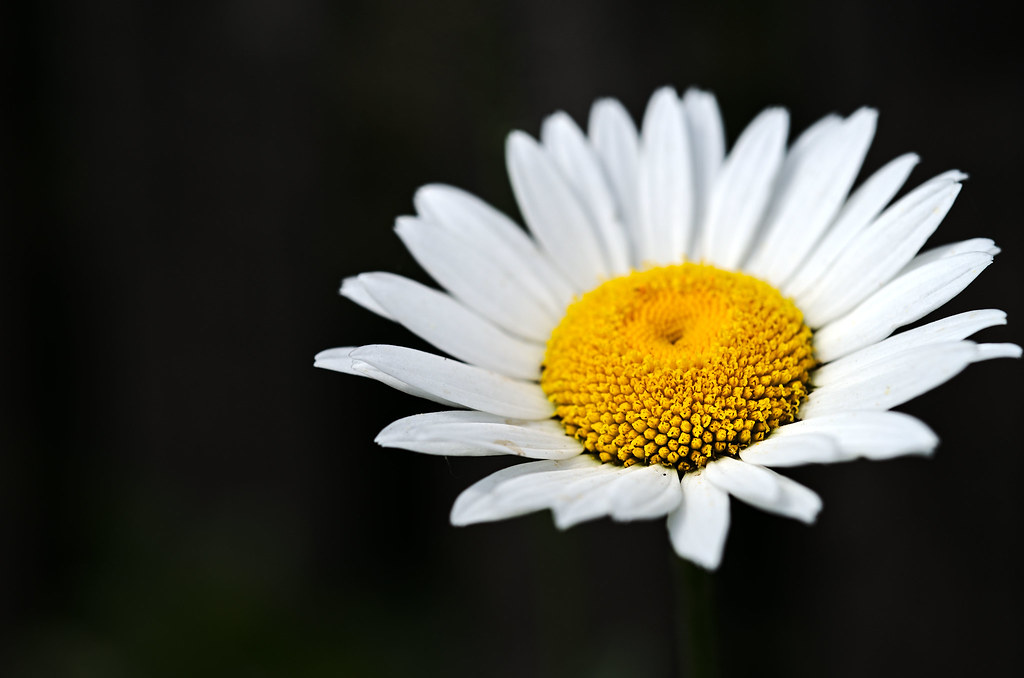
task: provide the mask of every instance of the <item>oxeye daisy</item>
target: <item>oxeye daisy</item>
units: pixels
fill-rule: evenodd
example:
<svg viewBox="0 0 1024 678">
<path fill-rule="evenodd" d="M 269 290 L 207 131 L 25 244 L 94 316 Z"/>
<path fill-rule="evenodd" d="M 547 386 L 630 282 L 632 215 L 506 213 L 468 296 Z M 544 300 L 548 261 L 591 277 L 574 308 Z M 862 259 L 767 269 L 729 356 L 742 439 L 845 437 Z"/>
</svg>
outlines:
<svg viewBox="0 0 1024 678">
<path fill-rule="evenodd" d="M 952 299 L 991 263 L 999 248 L 982 237 L 919 252 L 954 203 L 965 175 L 957 171 L 941 173 L 892 202 L 919 159 L 913 153 L 897 157 L 852 189 L 875 130 L 876 111 L 864 108 L 845 118 L 830 115 L 809 127 L 787 149 L 788 113 L 771 107 L 748 124 L 727 155 L 717 101 L 706 91 L 662 89 L 652 95 L 639 130 L 621 104 L 608 98 L 594 103 L 586 133 L 564 112 L 545 119 L 539 141 L 520 131 L 509 135 L 506 152 L 509 177 L 528 232 L 484 201 L 451 186 L 427 185 L 415 193 L 416 216 L 399 217 L 395 231 L 441 290 L 387 272 L 366 273 L 343 281 L 342 295 L 404 326 L 450 357 L 389 345 L 335 348 L 316 355 L 316 366 L 370 378 L 453 409 L 400 418 L 377 435 L 379 445 L 437 455 L 508 455 L 533 460 L 512 464 L 469 487 L 456 500 L 450 518 L 455 526 L 498 520 L 550 508 L 560 529 L 603 516 L 622 521 L 666 517 L 670 540 L 677 554 L 711 570 L 720 563 L 730 519 L 729 495 L 764 510 L 811 524 L 822 506 L 818 495 L 772 468 L 932 453 L 939 440 L 923 422 L 891 409 L 947 381 L 974 361 L 1022 355 L 1016 344 L 975 344 L 966 337 L 1006 321 L 999 309 L 966 312 L 893 334 Z"/>
</svg>

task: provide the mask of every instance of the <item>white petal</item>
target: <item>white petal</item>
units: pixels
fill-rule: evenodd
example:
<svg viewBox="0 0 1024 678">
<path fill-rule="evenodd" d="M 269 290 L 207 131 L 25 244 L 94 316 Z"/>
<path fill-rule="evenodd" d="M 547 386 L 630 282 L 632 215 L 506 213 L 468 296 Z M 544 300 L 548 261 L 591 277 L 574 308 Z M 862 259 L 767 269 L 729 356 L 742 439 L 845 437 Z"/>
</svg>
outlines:
<svg viewBox="0 0 1024 678">
<path fill-rule="evenodd" d="M 854 238 L 874 220 L 905 182 L 914 166 L 919 162 L 919 156 L 910 152 L 890 162 L 867 179 L 850 197 L 822 240 L 782 288 L 784 295 L 801 298 L 829 268 Z"/>
<path fill-rule="evenodd" d="M 1001 358 L 1005 358 L 1020 359 L 1022 355 L 1022 348 L 1018 345 L 1010 343 L 987 343 L 977 345 L 978 353 L 975 362 L 992 359 Z"/>
<path fill-rule="evenodd" d="M 681 499 L 678 472 L 663 466 L 632 466 L 629 474 L 622 475 L 609 489 L 611 510 L 609 515 L 617 521 L 630 521 L 654 518 L 667 514 L 676 508 Z"/>
<path fill-rule="evenodd" d="M 645 112 L 641 140 L 641 150 L 638 171 L 639 193 L 638 211 L 641 239 L 638 256 L 641 262 L 664 264 L 681 262 L 687 251 L 693 231 L 694 188 L 689 145 L 680 102 L 673 89 L 665 87 L 654 93 Z"/>
<path fill-rule="evenodd" d="M 590 217 L 567 181 L 543 148 L 529 135 L 516 131 L 509 135 L 506 146 L 506 156 L 510 180 L 524 219 L 543 249 L 571 282 L 577 292 L 589 290 L 598 282 L 609 277 L 609 269 L 606 263 Z"/>
<path fill-rule="evenodd" d="M 913 257 L 936 228 L 951 207 L 962 187 L 959 181 L 965 175 L 956 174 L 937 178 L 928 182 L 903 198 L 887 210 L 852 242 L 807 297 L 797 300 L 810 327 L 819 327 L 848 312 L 894 277 Z"/>
<path fill-rule="evenodd" d="M 360 286 L 392 317 L 411 331 L 445 352 L 460 360 L 516 378 L 538 380 L 545 349 L 543 345 L 514 338 L 463 305 L 448 295 L 401 276 L 388 273 L 371 273 L 359 275 Z"/>
<path fill-rule="evenodd" d="M 816 243 L 838 212 L 859 171 L 875 131 L 877 111 L 865 108 L 859 110 L 835 129 L 824 134 L 809 147 L 794 170 L 784 195 L 779 198 L 765 225 L 765 236 L 743 270 L 777 286 L 785 281 Z"/>
<path fill-rule="evenodd" d="M 376 314 L 382 317 L 391 320 L 395 320 L 379 303 L 374 300 L 357 277 L 353 276 L 343 280 L 339 291 L 341 295 L 345 297 Z"/>
<path fill-rule="evenodd" d="M 993 257 L 999 253 L 1000 249 L 995 245 L 993 240 L 986 238 L 974 238 L 933 248 L 920 253 L 911 260 L 901 271 L 901 275 L 914 270 L 926 264 L 953 256 L 957 254 L 976 252 L 984 253 Z"/>
<path fill-rule="evenodd" d="M 315 357 L 314 367 L 331 370 L 347 374 L 371 378 L 402 392 L 418 397 L 453 406 L 458 404 L 411 385 L 379 370 L 370 365 L 352 358 L 351 354 L 358 347 L 340 347 L 319 352 Z"/>
<path fill-rule="evenodd" d="M 776 429 L 769 440 L 801 439 L 811 435 L 825 435 L 830 437 L 838 444 L 841 454 L 839 461 L 861 457 L 876 460 L 888 459 L 908 454 L 931 455 L 939 441 L 935 433 L 921 421 L 904 413 L 888 411 L 848 411 L 791 423 Z"/>
<path fill-rule="evenodd" d="M 917 328 L 892 336 L 854 352 L 821 367 L 811 374 L 811 382 L 817 387 L 833 384 L 856 378 L 868 366 L 893 354 L 935 343 L 962 340 L 983 329 L 994 326 L 1006 324 L 1006 313 L 1000 310 L 991 309 L 967 312 L 941 319 Z"/>
<path fill-rule="evenodd" d="M 553 416 L 553 407 L 537 383 L 512 379 L 478 367 L 472 366 L 446 358 L 403 347 L 383 345 L 370 345 L 358 348 L 350 353 L 356 369 L 361 362 L 411 386 L 458 405 L 506 417 L 526 419 L 545 419 Z"/>
<path fill-rule="evenodd" d="M 702 473 L 687 473 L 681 480 L 681 500 L 679 505 L 668 517 L 667 525 L 672 545 L 677 554 L 709 570 L 715 570 L 720 563 L 730 522 L 729 500 L 728 495 L 704 478 Z"/>
<path fill-rule="evenodd" d="M 812 524 L 821 508 L 821 498 L 808 488 L 792 480 L 763 467 L 724 456 L 704 468 L 704 475 L 708 475 L 708 480 L 737 498 L 760 509 Z"/>
<path fill-rule="evenodd" d="M 715 265 L 732 270 L 737 269 L 744 258 L 767 206 L 776 177 L 783 160 L 788 129 L 788 114 L 783 108 L 766 109 L 752 121 L 743 132 L 713 182 L 702 232 L 703 258 Z"/>
<path fill-rule="evenodd" d="M 513 273 L 493 265 L 490 259 L 482 256 L 449 232 L 412 217 L 402 217 L 397 220 L 395 230 L 419 264 L 440 284 L 468 307 L 513 334 L 538 341 L 546 341 L 559 319 L 523 289 L 521 279 Z"/>
<path fill-rule="evenodd" d="M 375 440 L 380 446 L 405 449 L 428 454 L 463 456 L 515 455 L 533 459 L 568 459 L 584 452 L 580 442 L 565 434 L 564 428 L 554 420 L 533 421 L 512 419 L 475 411 L 447 411 L 415 415 L 397 420 L 383 429 Z"/>
<path fill-rule="evenodd" d="M 719 170 L 724 158 L 725 150 L 724 128 L 717 102 L 713 94 L 690 87 L 685 93 L 682 99 L 682 106 L 692 153 L 695 197 L 694 224 L 700 224 L 706 209 L 712 183 Z"/>
<path fill-rule="evenodd" d="M 553 510 L 556 526 L 565 529 L 581 522 L 609 515 L 617 520 L 626 521 L 664 516 L 675 508 L 681 499 L 677 471 L 660 466 L 634 466 L 627 469 L 606 465 L 611 470 L 601 475 L 578 480 L 566 488 L 564 495 L 572 498 L 554 503 Z"/>
<path fill-rule="evenodd" d="M 885 338 L 897 328 L 917 320 L 947 302 L 970 284 L 992 261 L 992 256 L 985 253 L 963 253 L 928 263 L 898 277 L 864 301 L 850 313 L 830 323 L 816 332 L 814 337 L 815 351 L 820 361 L 829 362 Z"/>
<path fill-rule="evenodd" d="M 472 248 L 478 257 L 485 257 L 494 265 L 518 277 L 524 289 L 551 312 L 557 320 L 573 297 L 572 287 L 539 250 L 523 229 L 506 215 L 472 194 L 451 186 L 432 184 L 421 187 L 413 197 L 417 212 L 427 220 L 451 232 Z"/>
<path fill-rule="evenodd" d="M 763 467 L 728 457 L 723 457 L 707 465 L 701 473 L 707 480 L 728 493 L 754 505 L 771 504 L 778 500 L 779 494 L 777 475 Z"/>
<path fill-rule="evenodd" d="M 451 511 L 450 520 L 453 525 L 459 526 L 502 519 L 531 512 L 545 507 L 541 506 L 530 507 L 524 504 L 520 513 L 508 513 L 509 509 L 500 505 L 503 496 L 509 493 L 508 484 L 518 480 L 524 480 L 528 483 L 538 480 L 543 483 L 545 478 L 557 473 L 566 481 L 590 472 L 600 463 L 588 455 L 582 455 L 565 460 L 550 460 L 529 462 L 515 465 L 495 472 L 475 483 L 462 492 L 456 500 Z"/>
<path fill-rule="evenodd" d="M 960 372 L 970 363 L 980 359 L 978 348 L 972 341 L 936 343 L 893 354 L 872 364 L 855 377 L 848 380 L 814 389 L 800 408 L 799 418 L 808 419 L 838 412 L 853 410 L 886 410 L 901 404 L 940 385 Z"/>
<path fill-rule="evenodd" d="M 550 503 L 555 524 L 558 529 L 564 530 L 583 522 L 596 519 L 608 515 L 610 511 L 610 500 L 608 488 L 630 470 L 604 463 L 603 468 L 590 474 L 586 477 L 575 480 L 558 490 L 558 497 Z"/>
<path fill-rule="evenodd" d="M 592 108 L 588 127 L 590 139 L 603 167 L 617 201 L 620 219 L 630 233 L 637 226 L 637 170 L 639 154 L 639 137 L 634 123 L 621 103 L 613 99 L 602 99 L 595 102 Z M 639 262 L 633 261 L 634 266 Z"/>
<path fill-rule="evenodd" d="M 583 455 L 566 460 L 530 462 L 499 471 L 485 478 L 464 491 L 456 501 L 451 514 L 451 522 L 455 525 L 461 525 L 498 520 L 519 516 L 575 499 L 593 484 L 602 482 L 608 473 L 614 472 L 613 468 L 599 462 L 588 455 Z M 586 481 L 573 488 L 574 483 L 581 480 Z"/>
<path fill-rule="evenodd" d="M 544 146 L 575 190 L 596 228 L 596 236 L 612 275 L 623 275 L 629 272 L 631 264 L 630 244 L 617 215 L 617 206 L 597 157 L 582 132 L 571 118 L 565 112 L 557 112 L 543 122 L 541 137 Z"/>
<path fill-rule="evenodd" d="M 769 467 L 789 467 L 815 463 L 832 463 L 849 458 L 843 455 L 836 441 L 827 435 L 809 433 L 804 435 L 772 436 L 743 450 L 740 454 L 742 461 Z"/>
</svg>

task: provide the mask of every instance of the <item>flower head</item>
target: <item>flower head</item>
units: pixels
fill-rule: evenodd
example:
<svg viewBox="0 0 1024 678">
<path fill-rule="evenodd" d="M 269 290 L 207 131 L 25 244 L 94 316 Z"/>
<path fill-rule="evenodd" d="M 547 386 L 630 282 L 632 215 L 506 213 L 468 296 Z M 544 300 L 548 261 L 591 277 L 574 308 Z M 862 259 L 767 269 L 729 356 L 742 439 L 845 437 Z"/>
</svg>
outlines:
<svg viewBox="0 0 1024 678">
<path fill-rule="evenodd" d="M 440 455 L 512 455 L 534 460 L 509 466 L 467 488 L 456 501 L 450 518 L 455 525 L 492 521 L 550 508 L 559 528 L 607 515 L 621 521 L 666 516 L 675 552 L 711 570 L 719 564 L 729 524 L 729 495 L 773 513 L 812 523 L 822 505 L 818 495 L 771 468 L 933 452 L 939 440 L 923 422 L 891 409 L 951 378 L 972 362 L 998 357 L 1021 357 L 1014 344 L 978 344 L 965 339 L 983 328 L 1006 323 L 1001 310 L 974 310 L 894 334 L 939 307 L 967 287 L 999 251 L 991 240 L 979 238 L 918 252 L 952 206 L 965 175 L 955 171 L 937 175 L 890 204 L 919 158 L 909 153 L 888 163 L 850 192 L 875 131 L 875 111 L 822 118 L 787 148 L 788 114 L 781 108 L 766 109 L 743 131 L 727 156 L 717 101 L 708 93 L 690 89 L 682 98 L 668 87 L 653 94 L 639 131 L 618 101 L 597 101 L 586 134 L 563 112 L 544 120 L 540 142 L 521 132 L 511 133 L 506 152 L 511 183 L 530 234 L 483 201 L 450 186 L 428 185 L 415 194 L 417 216 L 398 218 L 396 233 L 443 291 L 388 273 L 366 273 L 344 281 L 341 294 L 416 333 L 452 358 L 389 345 L 337 348 L 318 354 L 316 366 L 371 378 L 454 409 L 403 418 L 386 427 L 375 440 L 384 446 Z"/>
</svg>

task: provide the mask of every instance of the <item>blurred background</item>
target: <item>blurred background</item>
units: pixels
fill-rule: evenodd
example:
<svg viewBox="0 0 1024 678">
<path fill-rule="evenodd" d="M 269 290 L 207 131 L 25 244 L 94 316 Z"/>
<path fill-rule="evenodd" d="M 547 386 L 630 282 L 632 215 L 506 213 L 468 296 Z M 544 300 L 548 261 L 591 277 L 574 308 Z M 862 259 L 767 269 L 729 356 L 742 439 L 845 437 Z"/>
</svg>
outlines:
<svg viewBox="0 0 1024 678">
<path fill-rule="evenodd" d="M 663 521 L 623 526 L 600 520 L 559 534 L 546 513 L 479 527 L 451 528 L 447 511 L 460 490 L 506 462 L 493 459 L 446 459 L 378 449 L 371 439 L 390 420 L 431 407 L 373 382 L 312 369 L 313 353 L 337 345 L 383 342 L 423 346 L 407 332 L 336 296 L 342 276 L 383 269 L 427 280 L 391 230 L 395 216 L 412 212 L 412 191 L 428 181 L 460 185 L 518 217 L 504 170 L 503 139 L 515 127 L 537 135 L 542 117 L 562 108 L 583 124 L 594 98 L 615 95 L 638 117 L 655 87 L 698 85 L 717 93 L 730 143 L 760 108 L 784 104 L 797 132 L 824 114 L 875 105 L 882 118 L 861 178 L 898 154 L 914 150 L 924 158 L 908 185 L 955 167 L 972 176 L 931 245 L 989 235 L 1005 250 L 993 266 L 941 313 L 992 307 L 1008 310 L 1011 326 L 985 331 L 983 340 L 1022 342 L 1024 246 L 1021 235 L 1022 63 L 1017 23 L 993 4 L 811 2 L 430 2 L 231 1 L 163 4 L 116 1 L 5 3 L 1 9 L 0 258 L 4 396 L 0 434 L 0 674 L 7 676 L 665 676 L 688 669 L 675 650 L 672 562 Z M 926 420 L 944 441 L 935 458 L 796 469 L 788 474 L 819 492 L 826 505 L 814 528 L 775 518 L 736 503 L 724 563 L 712 582 L 718 611 L 703 623 L 717 637 L 725 676 L 1017 675 L 1023 661 L 1021 363 L 1004 360 L 976 365 L 945 386 L 900 408 Z"/>
</svg>

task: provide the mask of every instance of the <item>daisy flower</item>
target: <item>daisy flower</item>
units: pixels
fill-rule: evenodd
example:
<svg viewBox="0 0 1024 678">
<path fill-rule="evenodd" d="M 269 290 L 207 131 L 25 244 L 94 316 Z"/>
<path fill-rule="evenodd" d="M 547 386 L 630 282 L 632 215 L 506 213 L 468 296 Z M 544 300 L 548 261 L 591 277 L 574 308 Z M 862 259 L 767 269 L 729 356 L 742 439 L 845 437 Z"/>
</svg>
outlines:
<svg viewBox="0 0 1024 678">
<path fill-rule="evenodd" d="M 719 565 L 730 521 L 730 496 L 764 510 L 811 524 L 822 506 L 817 494 L 772 469 L 808 464 L 932 454 L 939 439 L 922 421 L 891 409 L 947 381 L 974 361 L 1022 355 L 1014 344 L 978 344 L 965 338 L 1006 320 L 1000 310 L 975 310 L 892 334 L 945 304 L 991 264 L 999 248 L 983 237 L 918 252 L 954 203 L 966 175 L 954 170 L 937 175 L 893 202 L 919 157 L 909 153 L 889 162 L 850 192 L 875 131 L 877 112 L 864 107 L 845 118 L 833 115 L 816 122 L 787 148 L 788 112 L 769 107 L 745 128 L 727 155 L 718 104 L 709 92 L 663 88 L 653 94 L 638 130 L 620 102 L 606 98 L 593 105 L 586 133 L 564 112 L 545 119 L 539 141 L 518 130 L 508 137 L 506 155 L 511 184 L 528 232 L 484 201 L 449 185 L 426 185 L 415 194 L 416 215 L 397 218 L 396 234 L 442 290 L 382 271 L 345 279 L 342 295 L 404 326 L 450 357 L 389 345 L 334 348 L 316 355 L 315 366 L 370 378 L 452 409 L 397 419 L 376 436 L 378 445 L 436 455 L 506 455 L 530 459 L 495 472 L 462 492 L 450 512 L 453 525 L 487 522 L 549 508 L 559 529 L 605 515 L 622 522 L 666 516 L 671 544 L 679 555 L 711 570 Z"/>
</svg>

